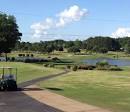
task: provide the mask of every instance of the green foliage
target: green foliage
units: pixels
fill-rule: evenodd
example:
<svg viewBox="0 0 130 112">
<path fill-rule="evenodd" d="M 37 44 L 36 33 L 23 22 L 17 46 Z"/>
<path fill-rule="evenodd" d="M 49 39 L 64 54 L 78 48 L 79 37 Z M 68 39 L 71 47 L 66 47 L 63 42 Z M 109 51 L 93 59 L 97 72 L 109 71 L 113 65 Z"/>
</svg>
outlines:
<svg viewBox="0 0 130 112">
<path fill-rule="evenodd" d="M 44 67 L 48 67 L 50 65 L 48 64 L 44 64 Z"/>
<path fill-rule="evenodd" d="M 78 66 L 76 65 L 75 64 L 72 68 L 73 71 L 77 71 L 78 70 Z"/>
<path fill-rule="evenodd" d="M 14 16 L 4 14 L 0 13 L 0 53 L 9 53 L 15 46 L 16 42 L 20 40 L 20 36 L 21 36 L 23 35 L 19 32 L 17 22 L 16 24 L 16 20 Z"/>
<path fill-rule="evenodd" d="M 115 51 L 120 49 L 120 45 L 119 44 L 115 39 L 109 37 L 105 37 L 100 36 L 96 37 L 92 38 L 92 37 L 86 40 L 86 46 L 87 44 L 86 49 L 89 50 L 97 52 L 106 53 L 108 51 Z"/>
<path fill-rule="evenodd" d="M 109 70 L 112 71 L 122 71 L 122 69 L 117 66 L 110 66 Z"/>
<path fill-rule="evenodd" d="M 78 47 L 77 47 L 73 46 L 73 47 L 68 48 L 68 52 L 76 53 L 81 51 L 80 50 Z"/>
<path fill-rule="evenodd" d="M 130 41 L 129 39 L 125 45 L 125 49 L 124 47 L 126 53 L 130 54 Z"/>
<path fill-rule="evenodd" d="M 130 67 L 125 67 L 123 71 L 101 71 L 97 70 L 89 71 L 83 71 L 71 72 L 67 75 L 58 77 L 52 80 L 51 80 L 40 82 L 40 87 L 45 88 L 49 87 L 56 88 L 60 88 L 64 90 L 62 91 L 53 91 L 59 94 L 87 104 L 98 106 L 101 108 L 105 108 L 109 110 L 109 109 L 113 112 L 130 112 L 130 71 Z"/>
<path fill-rule="evenodd" d="M 71 66 L 69 65 L 66 66 L 67 69 L 71 69 Z"/>
<path fill-rule="evenodd" d="M 108 69 L 110 66 L 108 62 L 104 60 L 104 61 L 97 62 L 96 64 L 96 68 L 99 70 L 108 70 Z"/>
<path fill-rule="evenodd" d="M 78 69 L 87 70 L 94 70 L 96 67 L 92 65 L 82 64 L 84 65 L 80 65 L 79 64 Z"/>
<path fill-rule="evenodd" d="M 120 38 L 116 39 L 121 46 L 121 47 L 123 50 L 126 49 L 127 44 L 130 42 L 130 37 L 122 37 L 124 38 Z"/>
</svg>

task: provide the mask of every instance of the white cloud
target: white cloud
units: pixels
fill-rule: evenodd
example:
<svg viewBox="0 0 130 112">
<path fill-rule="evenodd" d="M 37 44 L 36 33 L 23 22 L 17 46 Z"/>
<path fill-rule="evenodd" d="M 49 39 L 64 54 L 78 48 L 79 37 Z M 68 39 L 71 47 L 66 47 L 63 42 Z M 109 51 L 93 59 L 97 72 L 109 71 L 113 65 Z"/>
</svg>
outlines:
<svg viewBox="0 0 130 112">
<path fill-rule="evenodd" d="M 80 9 L 80 7 L 76 5 L 73 6 L 68 9 L 66 9 L 62 12 L 57 15 L 59 18 L 59 20 L 56 25 L 57 27 L 64 26 L 69 23 L 73 22 L 74 21 L 79 21 L 82 17 L 86 16 L 88 11 L 86 10 L 88 9 Z"/>
<path fill-rule="evenodd" d="M 121 37 L 130 37 L 130 28 L 127 28 L 122 27 L 118 28 L 113 34 L 112 32 L 112 37 L 116 38 Z"/>
<path fill-rule="evenodd" d="M 48 18 L 47 19 L 40 22 L 39 22 L 32 24 L 30 28 L 32 29 L 33 34 L 33 38 L 41 39 L 41 37 L 45 37 L 42 35 L 46 35 L 47 37 L 48 30 L 56 28 L 64 27 L 66 25 L 73 22 L 80 21 L 83 17 L 87 15 L 88 13 L 87 9 L 81 9 L 79 6 L 75 5 L 73 6 L 69 7 L 71 8 L 66 9 L 58 14 L 56 15 L 56 19 Z"/>
<path fill-rule="evenodd" d="M 53 27 L 53 23 L 54 24 L 52 19 L 51 18 L 47 18 L 46 20 L 41 22 L 35 23 L 32 25 L 31 24 L 31 28 L 33 31 L 33 37 L 39 38 L 40 37 L 45 34 L 47 34 L 47 30 Z"/>
</svg>

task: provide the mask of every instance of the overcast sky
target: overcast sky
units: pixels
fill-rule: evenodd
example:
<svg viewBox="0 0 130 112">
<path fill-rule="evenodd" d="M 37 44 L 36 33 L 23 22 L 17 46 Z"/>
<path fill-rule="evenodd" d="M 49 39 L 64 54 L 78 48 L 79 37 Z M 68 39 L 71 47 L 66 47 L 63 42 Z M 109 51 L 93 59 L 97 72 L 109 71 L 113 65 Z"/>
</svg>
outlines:
<svg viewBox="0 0 130 112">
<path fill-rule="evenodd" d="M 126 36 L 130 36 L 130 0 L 1 0 L 0 5 L 0 11 L 13 15 L 16 17 L 18 25 L 20 30 L 23 34 L 22 39 L 24 41 L 32 41 L 49 40 L 60 39 L 69 40 L 80 39 L 82 40 L 87 38 L 88 37 L 93 36 L 97 36 L 101 35 L 106 36 L 111 36 L 115 38 L 120 37 Z"/>
</svg>

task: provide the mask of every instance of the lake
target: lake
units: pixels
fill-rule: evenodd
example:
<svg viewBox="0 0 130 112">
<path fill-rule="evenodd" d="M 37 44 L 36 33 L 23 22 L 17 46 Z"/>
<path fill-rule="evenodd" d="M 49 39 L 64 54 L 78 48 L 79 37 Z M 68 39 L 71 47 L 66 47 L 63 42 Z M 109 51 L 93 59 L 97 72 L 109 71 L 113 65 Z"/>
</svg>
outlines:
<svg viewBox="0 0 130 112">
<path fill-rule="evenodd" d="M 96 59 L 88 59 L 83 61 L 83 63 L 94 65 L 96 65 L 96 63 L 102 61 L 106 61 L 111 65 L 124 66 L 130 66 L 130 60 L 121 59 L 117 59 L 103 58 L 100 58 Z"/>
</svg>

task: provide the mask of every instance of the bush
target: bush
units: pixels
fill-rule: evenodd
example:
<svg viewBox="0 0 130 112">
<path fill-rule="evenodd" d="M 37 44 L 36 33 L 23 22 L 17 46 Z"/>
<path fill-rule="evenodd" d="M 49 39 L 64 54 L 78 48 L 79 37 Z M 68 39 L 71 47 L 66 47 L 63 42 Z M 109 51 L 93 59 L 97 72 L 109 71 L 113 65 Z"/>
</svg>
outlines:
<svg viewBox="0 0 130 112">
<path fill-rule="evenodd" d="M 33 53 L 32 55 L 31 53 L 31 57 L 34 57 Z"/>
<path fill-rule="evenodd" d="M 13 57 L 9 60 L 12 61 L 14 62 L 15 61 L 15 57 Z"/>
<path fill-rule="evenodd" d="M 78 67 L 79 66 L 74 65 L 72 68 L 73 71 L 77 71 Z"/>
<path fill-rule="evenodd" d="M 72 67 L 69 65 L 67 65 L 66 68 L 69 69 Z"/>
<path fill-rule="evenodd" d="M 25 57 L 25 54 L 22 54 L 23 57 Z"/>
<path fill-rule="evenodd" d="M 18 54 L 19 57 L 25 57 L 25 54 Z"/>
<path fill-rule="evenodd" d="M 51 61 L 58 63 L 62 62 L 61 61 L 59 58 L 55 57 L 51 59 L 53 60 Z"/>
<path fill-rule="evenodd" d="M 31 55 L 27 54 L 26 53 L 26 57 L 29 57 Z"/>
<path fill-rule="evenodd" d="M 110 66 L 108 62 L 106 61 L 100 61 L 102 62 L 97 62 L 96 64 L 96 68 L 99 70 L 108 70 L 108 69 Z"/>
<path fill-rule="evenodd" d="M 111 71 L 122 71 L 122 69 L 116 66 L 112 66 L 108 69 Z"/>
<path fill-rule="evenodd" d="M 55 57 L 51 59 L 54 61 L 61 60 L 59 58 Z"/>
<path fill-rule="evenodd" d="M 78 69 L 88 70 L 92 70 L 96 68 L 95 66 L 91 65 L 87 65 L 83 64 L 85 65 L 80 65 L 79 64 Z"/>
<path fill-rule="evenodd" d="M 19 57 L 22 57 L 22 54 L 18 54 Z"/>
<path fill-rule="evenodd" d="M 80 52 L 80 49 L 78 47 L 74 46 L 69 48 L 68 47 L 68 52 L 72 52 L 75 53 Z"/>
<path fill-rule="evenodd" d="M 49 65 L 50 64 L 45 64 L 44 67 L 48 67 Z"/>
<path fill-rule="evenodd" d="M 15 60 L 18 62 L 33 63 L 44 62 L 48 62 L 48 60 L 40 58 L 36 58 L 24 57 L 17 57 Z"/>
</svg>

